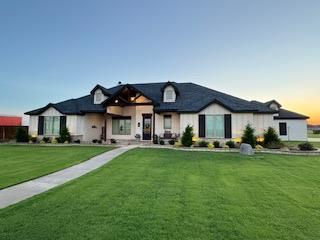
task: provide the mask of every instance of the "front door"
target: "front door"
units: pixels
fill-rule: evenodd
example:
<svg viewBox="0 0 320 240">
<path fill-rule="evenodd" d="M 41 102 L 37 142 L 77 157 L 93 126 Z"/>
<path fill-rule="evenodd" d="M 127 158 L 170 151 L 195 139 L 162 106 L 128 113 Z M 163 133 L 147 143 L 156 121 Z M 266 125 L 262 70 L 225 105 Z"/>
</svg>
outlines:
<svg viewBox="0 0 320 240">
<path fill-rule="evenodd" d="M 152 126 L 151 128 L 152 124 L 152 115 L 143 115 L 143 127 L 142 140 L 151 140 Z"/>
</svg>

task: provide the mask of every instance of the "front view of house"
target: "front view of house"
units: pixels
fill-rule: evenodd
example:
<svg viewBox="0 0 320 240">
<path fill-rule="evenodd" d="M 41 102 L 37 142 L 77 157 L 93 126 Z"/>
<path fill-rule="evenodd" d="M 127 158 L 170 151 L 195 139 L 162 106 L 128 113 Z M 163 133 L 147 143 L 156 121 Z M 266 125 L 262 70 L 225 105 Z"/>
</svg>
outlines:
<svg viewBox="0 0 320 240">
<path fill-rule="evenodd" d="M 51 137 L 58 136 L 63 126 L 68 128 L 74 140 L 89 142 L 96 139 L 108 142 L 112 139 L 119 140 L 130 140 L 139 139 L 145 141 L 150 141 L 156 136 L 168 139 L 179 137 L 188 124 L 193 126 L 195 135 L 200 138 L 209 139 L 218 139 L 222 141 L 240 138 L 245 127 L 249 122 L 255 129 L 257 135 L 261 135 L 269 127 L 274 127 L 278 132 L 282 140 L 307 140 L 307 116 L 296 113 L 283 109 L 279 103 L 274 100 L 264 103 L 256 101 L 248 101 L 192 83 L 163 82 L 163 83 L 129 84 L 120 84 L 111 88 L 105 88 L 99 85 L 93 88 L 89 95 L 75 99 L 66 100 L 55 104 L 51 103 L 41 108 L 25 113 L 30 116 L 29 133 L 39 137 L 47 136 Z"/>
</svg>

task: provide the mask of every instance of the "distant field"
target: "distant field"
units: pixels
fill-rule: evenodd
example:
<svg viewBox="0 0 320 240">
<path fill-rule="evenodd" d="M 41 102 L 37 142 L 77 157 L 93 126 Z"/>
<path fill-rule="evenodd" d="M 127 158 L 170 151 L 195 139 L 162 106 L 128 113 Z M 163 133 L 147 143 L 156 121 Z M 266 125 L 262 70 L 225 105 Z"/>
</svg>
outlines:
<svg viewBox="0 0 320 240">
<path fill-rule="evenodd" d="M 308 138 L 320 138 L 320 134 L 314 134 L 312 130 L 308 130 Z"/>
</svg>

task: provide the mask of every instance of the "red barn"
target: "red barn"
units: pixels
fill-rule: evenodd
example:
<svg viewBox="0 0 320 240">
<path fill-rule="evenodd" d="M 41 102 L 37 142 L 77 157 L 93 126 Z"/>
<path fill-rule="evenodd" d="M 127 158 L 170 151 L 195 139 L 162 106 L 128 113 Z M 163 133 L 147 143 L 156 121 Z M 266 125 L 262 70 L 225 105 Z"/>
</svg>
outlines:
<svg viewBox="0 0 320 240">
<path fill-rule="evenodd" d="M 1 128 L 3 126 L 21 126 L 22 122 L 22 117 L 10 116 L 1 116 L 0 114 L 0 124 Z"/>
<path fill-rule="evenodd" d="M 4 140 L 14 139 L 15 137 L 16 130 L 17 126 L 21 126 L 22 124 L 22 117 L 0 115 L 0 141 L 6 141 Z M 27 127 L 23 127 L 26 129 L 27 131 Z"/>
</svg>

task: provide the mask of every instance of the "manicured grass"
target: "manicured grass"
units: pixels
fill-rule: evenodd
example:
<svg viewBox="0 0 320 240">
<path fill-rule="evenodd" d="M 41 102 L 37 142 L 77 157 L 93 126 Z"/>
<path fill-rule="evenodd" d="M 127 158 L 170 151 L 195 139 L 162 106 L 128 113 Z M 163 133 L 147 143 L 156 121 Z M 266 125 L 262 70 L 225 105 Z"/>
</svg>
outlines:
<svg viewBox="0 0 320 240">
<path fill-rule="evenodd" d="M 124 154 L 98 170 L 56 189 L 0 211 L 0 239 L 161 239 L 243 239 L 247 240 L 254 239 L 295 239 L 320 240 L 320 157 L 290 156 L 265 154 L 258 154 L 252 157 L 231 153 L 188 152 L 163 149 L 135 149 Z"/>
<path fill-rule="evenodd" d="M 298 147 L 299 144 L 304 142 L 300 141 L 284 141 L 284 144 L 289 147 Z M 320 148 L 320 142 L 311 142 L 313 141 L 309 142 L 316 148 Z"/>
<path fill-rule="evenodd" d="M 64 146 L 29 146 L 7 145 L 0 145 L 0 189 L 28 180 L 60 170 L 81 162 L 106 151 L 110 150 L 110 147 Z"/>
</svg>

